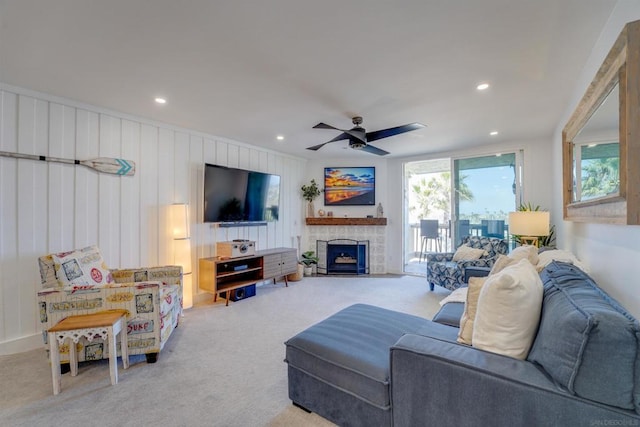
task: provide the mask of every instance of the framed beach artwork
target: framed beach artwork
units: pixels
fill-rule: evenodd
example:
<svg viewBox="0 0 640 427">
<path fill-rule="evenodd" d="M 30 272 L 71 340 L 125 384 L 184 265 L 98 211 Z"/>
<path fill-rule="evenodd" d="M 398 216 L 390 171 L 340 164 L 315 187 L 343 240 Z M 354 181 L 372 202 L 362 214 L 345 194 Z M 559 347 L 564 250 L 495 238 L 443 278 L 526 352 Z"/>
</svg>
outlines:
<svg viewBox="0 0 640 427">
<path fill-rule="evenodd" d="M 324 175 L 324 188 L 325 205 L 375 206 L 375 167 L 326 167 Z"/>
</svg>

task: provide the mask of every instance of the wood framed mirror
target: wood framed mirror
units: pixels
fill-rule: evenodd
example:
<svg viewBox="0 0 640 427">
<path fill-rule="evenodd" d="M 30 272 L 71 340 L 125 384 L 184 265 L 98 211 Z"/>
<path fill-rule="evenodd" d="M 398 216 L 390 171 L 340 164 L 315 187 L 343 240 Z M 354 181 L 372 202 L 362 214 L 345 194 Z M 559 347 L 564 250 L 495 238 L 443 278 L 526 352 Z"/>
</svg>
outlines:
<svg viewBox="0 0 640 427">
<path fill-rule="evenodd" d="M 563 144 L 563 218 L 570 221 L 636 225 L 640 224 L 640 21 L 633 21 L 625 26 L 562 132 Z"/>
</svg>

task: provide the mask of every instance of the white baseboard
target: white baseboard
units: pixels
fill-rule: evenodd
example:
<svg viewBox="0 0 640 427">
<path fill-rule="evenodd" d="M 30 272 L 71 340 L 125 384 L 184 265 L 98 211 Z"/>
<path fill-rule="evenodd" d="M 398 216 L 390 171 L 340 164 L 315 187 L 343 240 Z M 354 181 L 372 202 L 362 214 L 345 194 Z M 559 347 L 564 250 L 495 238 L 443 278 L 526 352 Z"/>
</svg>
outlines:
<svg viewBox="0 0 640 427">
<path fill-rule="evenodd" d="M 6 341 L 0 343 L 0 356 L 8 355 L 18 353 L 29 351 L 40 348 L 44 348 L 44 342 L 41 333 L 32 335 L 28 336 L 19 338 L 14 340 Z"/>
</svg>

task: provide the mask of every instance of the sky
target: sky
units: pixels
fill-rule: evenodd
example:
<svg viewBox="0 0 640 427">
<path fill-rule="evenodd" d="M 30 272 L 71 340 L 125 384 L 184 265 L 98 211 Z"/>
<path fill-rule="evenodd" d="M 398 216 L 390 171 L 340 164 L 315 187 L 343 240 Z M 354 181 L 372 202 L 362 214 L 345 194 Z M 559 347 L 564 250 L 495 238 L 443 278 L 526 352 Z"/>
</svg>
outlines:
<svg viewBox="0 0 640 427">
<path fill-rule="evenodd" d="M 460 215 L 469 215 L 473 213 L 480 214 L 487 217 L 487 219 L 506 219 L 507 213 L 516 210 L 515 196 L 513 192 L 514 169 L 509 166 L 499 166 L 499 167 L 464 170 L 462 174 L 468 177 L 465 181 L 469 187 L 474 197 L 472 202 L 462 201 L 460 205 Z M 438 173 L 428 174 L 417 174 L 412 177 L 410 184 L 416 183 L 424 176 L 428 182 L 432 176 L 438 175 Z M 431 212 L 430 218 L 442 221 L 449 220 L 443 216 L 443 212 Z M 417 222 L 417 212 L 410 212 L 410 222 Z M 501 210 L 504 214 L 504 217 L 493 217 L 491 213 L 498 214 Z M 414 199 L 410 195 L 410 200 Z"/>
<path fill-rule="evenodd" d="M 460 202 L 460 214 L 466 214 L 474 213 L 497 212 L 502 211 L 506 213 L 514 211 L 516 207 L 515 196 L 513 193 L 513 188 L 514 172 L 512 167 L 508 166 L 500 166 L 502 167 L 475 169 L 463 171 L 463 175 L 469 176 L 466 181 L 474 196 L 474 202 Z"/>
</svg>

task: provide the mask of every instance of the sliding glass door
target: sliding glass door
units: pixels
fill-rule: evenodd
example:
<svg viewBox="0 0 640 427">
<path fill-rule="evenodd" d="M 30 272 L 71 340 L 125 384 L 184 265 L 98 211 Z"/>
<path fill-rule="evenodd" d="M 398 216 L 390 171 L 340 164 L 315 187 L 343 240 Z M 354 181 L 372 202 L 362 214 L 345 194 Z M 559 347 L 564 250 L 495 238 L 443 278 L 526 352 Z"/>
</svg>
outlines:
<svg viewBox="0 0 640 427">
<path fill-rule="evenodd" d="M 515 210 L 520 203 L 522 152 L 511 153 L 470 158 L 442 159 L 409 162 L 404 165 L 404 272 L 422 275 L 426 275 L 426 265 L 425 260 L 427 252 L 454 252 L 465 235 L 476 235 L 497 237 L 508 239 L 508 213 Z"/>
<path fill-rule="evenodd" d="M 449 229 L 451 209 L 451 159 L 439 159 L 411 162 L 404 164 L 404 187 L 405 191 L 404 216 L 404 249 L 403 253 L 404 271 L 408 273 L 426 275 L 426 267 L 425 260 L 427 252 L 444 251 L 449 250 Z"/>
<path fill-rule="evenodd" d="M 453 247 L 457 247 L 464 236 L 475 235 L 508 239 L 508 213 L 515 210 L 519 203 L 521 168 L 521 153 L 509 153 L 489 156 L 459 159 L 453 160 L 453 216 L 454 221 L 453 230 Z"/>
</svg>

